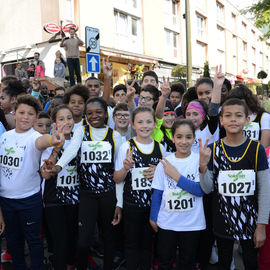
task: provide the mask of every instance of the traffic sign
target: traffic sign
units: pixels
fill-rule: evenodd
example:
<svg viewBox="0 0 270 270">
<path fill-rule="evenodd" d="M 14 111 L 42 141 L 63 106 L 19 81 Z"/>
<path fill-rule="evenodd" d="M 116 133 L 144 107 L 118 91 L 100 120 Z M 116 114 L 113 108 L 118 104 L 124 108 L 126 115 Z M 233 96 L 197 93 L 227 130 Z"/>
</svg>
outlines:
<svg viewBox="0 0 270 270">
<path fill-rule="evenodd" d="M 87 72 L 90 73 L 100 73 L 100 56 L 99 54 L 95 54 L 87 53 L 86 56 Z"/>
<path fill-rule="evenodd" d="M 100 40 L 99 29 L 86 26 L 85 29 L 85 38 L 86 52 L 98 54 L 100 53 Z"/>
</svg>

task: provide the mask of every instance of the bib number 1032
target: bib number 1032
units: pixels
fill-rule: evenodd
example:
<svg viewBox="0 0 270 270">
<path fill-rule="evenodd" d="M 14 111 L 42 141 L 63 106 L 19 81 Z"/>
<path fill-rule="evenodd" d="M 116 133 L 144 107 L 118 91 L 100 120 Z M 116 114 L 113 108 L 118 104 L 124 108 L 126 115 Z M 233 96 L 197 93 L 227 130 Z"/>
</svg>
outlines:
<svg viewBox="0 0 270 270">
<path fill-rule="evenodd" d="M 165 193 L 165 200 L 166 198 L 165 205 L 165 209 L 168 211 L 180 211 L 178 212 L 185 211 L 189 211 L 193 209 L 194 207 L 195 201 L 195 197 L 191 194 L 183 190 L 166 190 Z"/>
<path fill-rule="evenodd" d="M 84 163 L 111 163 L 112 159 L 112 155 L 111 151 L 112 147 L 110 143 L 106 141 L 86 141 L 82 143 L 81 152 L 81 162 Z"/>
<path fill-rule="evenodd" d="M 144 167 L 140 168 L 133 168 L 132 171 L 132 189 L 135 190 L 146 190 L 151 189 L 151 183 L 148 179 L 144 177 L 143 171 L 149 168 L 147 167 Z"/>
</svg>

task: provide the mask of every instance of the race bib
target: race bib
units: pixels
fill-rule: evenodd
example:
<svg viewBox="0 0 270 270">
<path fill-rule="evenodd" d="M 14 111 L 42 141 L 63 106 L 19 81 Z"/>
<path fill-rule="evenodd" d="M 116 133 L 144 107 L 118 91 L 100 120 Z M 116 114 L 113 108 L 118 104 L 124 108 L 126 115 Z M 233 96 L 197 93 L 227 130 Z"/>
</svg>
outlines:
<svg viewBox="0 0 270 270">
<path fill-rule="evenodd" d="M 147 190 L 151 189 L 152 182 L 148 180 L 148 179 L 144 177 L 143 171 L 149 169 L 149 167 L 143 167 L 141 168 L 133 168 L 131 173 L 132 175 L 132 189 L 135 190 Z"/>
<path fill-rule="evenodd" d="M 79 185 L 79 177 L 77 173 L 77 166 L 65 166 L 62 171 L 60 171 L 57 177 L 57 187 L 73 187 Z"/>
<path fill-rule="evenodd" d="M 167 189 L 169 190 L 165 190 L 165 209 L 168 211 L 175 211 L 180 212 L 193 210 L 194 208 L 195 200 L 195 196 L 191 194 L 184 190 L 180 189 Z"/>
<path fill-rule="evenodd" d="M 252 170 L 232 170 L 228 171 L 221 171 L 219 172 L 218 181 L 218 185 L 219 193 L 225 196 L 247 196 L 254 195 L 255 185 L 255 172 Z"/>
<path fill-rule="evenodd" d="M 1 154 L 0 157 L 0 164 L 4 167 L 10 168 L 13 169 L 21 169 L 23 162 L 24 151 L 22 148 L 13 146 L 15 147 L 6 147 L 2 148 Z"/>
<path fill-rule="evenodd" d="M 81 163 L 111 163 L 112 161 L 112 147 L 110 143 L 106 141 L 83 141 L 81 147 Z"/>
<path fill-rule="evenodd" d="M 260 130 L 259 123 L 254 122 L 250 122 L 244 127 L 243 131 L 243 135 L 248 138 L 253 140 L 258 141 L 259 139 L 259 132 Z"/>
</svg>

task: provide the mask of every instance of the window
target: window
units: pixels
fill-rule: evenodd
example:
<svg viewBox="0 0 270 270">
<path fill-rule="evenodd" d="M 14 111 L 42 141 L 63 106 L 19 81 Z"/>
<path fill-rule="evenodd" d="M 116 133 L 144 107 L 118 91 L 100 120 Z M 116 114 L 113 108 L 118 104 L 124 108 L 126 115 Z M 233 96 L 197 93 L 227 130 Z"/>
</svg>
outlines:
<svg viewBox="0 0 270 270">
<path fill-rule="evenodd" d="M 252 60 L 255 64 L 256 60 L 256 50 L 253 46 L 252 48 Z"/>
<path fill-rule="evenodd" d="M 237 72 L 237 57 L 235 56 L 233 56 L 233 61 L 232 59 L 233 63 L 233 74 L 235 74 L 236 76 Z"/>
<path fill-rule="evenodd" d="M 133 7 L 136 8 L 137 8 L 137 0 L 135 0 L 131 1 L 133 2 Z"/>
<path fill-rule="evenodd" d="M 206 44 L 200 42 L 196 42 L 196 45 L 194 53 L 195 57 L 193 59 L 195 65 L 203 67 L 204 64 L 206 60 L 206 53 L 207 45 L 204 45 Z"/>
<path fill-rule="evenodd" d="M 115 46 L 118 50 L 119 49 L 136 52 L 137 53 L 142 53 L 142 38 L 141 21 L 138 17 L 132 16 L 118 10 L 114 10 L 115 24 Z"/>
<path fill-rule="evenodd" d="M 225 50 L 225 33 L 223 28 L 219 27 L 217 27 L 217 40 L 219 41 L 218 44 L 218 48 L 223 49 L 221 50 Z"/>
<path fill-rule="evenodd" d="M 135 18 L 130 19 L 132 20 L 132 34 L 133 36 L 137 36 L 137 19 Z"/>
<path fill-rule="evenodd" d="M 252 37 L 254 45 L 256 42 L 256 34 L 254 30 L 250 31 L 252 32 Z"/>
<path fill-rule="evenodd" d="M 222 50 L 218 49 L 217 52 L 218 62 L 217 60 L 219 66 L 221 64 L 224 71 L 225 69 L 225 52 Z"/>
<path fill-rule="evenodd" d="M 70 23 L 74 23 L 74 4 L 73 0 L 66 0 L 66 21 Z"/>
<path fill-rule="evenodd" d="M 173 30 L 177 23 L 177 3 L 171 0 L 164 0 L 164 8 L 165 22 L 166 28 L 169 28 Z"/>
<path fill-rule="evenodd" d="M 172 31 L 165 29 L 166 43 L 165 49 L 166 51 L 166 56 L 169 58 L 176 58 L 177 56 L 177 52 L 178 44 L 177 40 L 178 38 L 178 34 Z"/>
<path fill-rule="evenodd" d="M 241 33 L 244 38 L 246 39 L 247 35 L 247 26 L 243 21 L 242 23 L 242 33 Z"/>
<path fill-rule="evenodd" d="M 216 6 L 217 20 L 218 20 L 222 22 L 224 21 L 224 9 L 223 5 L 222 5 L 218 2 L 216 2 Z"/>
<path fill-rule="evenodd" d="M 256 68 L 256 64 L 252 64 L 253 73 L 253 77 L 256 78 L 257 77 Z"/>
<path fill-rule="evenodd" d="M 197 36 L 202 39 L 205 37 L 206 20 L 205 18 L 198 14 L 196 15 L 197 17 Z"/>
<path fill-rule="evenodd" d="M 246 59 L 247 56 L 247 43 L 243 41 L 242 43 L 243 55 Z"/>
<path fill-rule="evenodd" d="M 232 53 L 235 57 L 237 54 L 237 40 L 236 36 L 233 36 L 232 41 Z"/>
<path fill-rule="evenodd" d="M 260 52 L 259 57 L 259 69 L 262 70 L 263 70 L 263 54 L 264 53 Z"/>
<path fill-rule="evenodd" d="M 236 16 L 233 12 L 231 15 L 231 28 L 232 32 L 236 32 Z"/>
</svg>

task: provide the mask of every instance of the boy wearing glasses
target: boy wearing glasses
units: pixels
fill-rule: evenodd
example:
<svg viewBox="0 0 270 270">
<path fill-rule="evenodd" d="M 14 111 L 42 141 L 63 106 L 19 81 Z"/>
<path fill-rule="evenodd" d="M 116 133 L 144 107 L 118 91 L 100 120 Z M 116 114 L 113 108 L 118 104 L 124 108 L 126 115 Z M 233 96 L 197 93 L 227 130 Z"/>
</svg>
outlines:
<svg viewBox="0 0 270 270">
<path fill-rule="evenodd" d="M 131 139 L 130 117 L 130 113 L 128 107 L 129 106 L 125 103 L 118 103 L 114 109 L 113 115 L 114 125 L 114 130 L 118 131 L 121 134 L 123 142 L 127 141 L 127 140 Z"/>
</svg>

